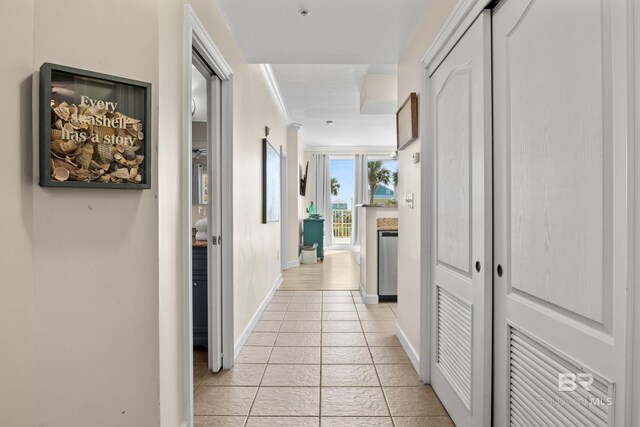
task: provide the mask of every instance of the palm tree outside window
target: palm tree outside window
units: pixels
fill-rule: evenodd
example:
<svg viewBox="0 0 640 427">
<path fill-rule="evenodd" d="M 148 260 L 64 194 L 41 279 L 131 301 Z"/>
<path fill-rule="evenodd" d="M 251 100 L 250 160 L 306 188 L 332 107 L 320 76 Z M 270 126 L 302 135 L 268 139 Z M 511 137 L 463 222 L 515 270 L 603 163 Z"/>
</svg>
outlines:
<svg viewBox="0 0 640 427">
<path fill-rule="evenodd" d="M 336 246 L 351 244 L 353 211 L 354 163 L 354 156 L 337 155 L 330 158 L 331 182 L 331 196 L 333 241 Z"/>
<path fill-rule="evenodd" d="M 397 168 L 397 160 L 393 159 L 383 159 L 375 160 L 368 161 L 368 198 L 370 204 L 394 205 L 397 204 L 396 191 L 398 177 Z"/>
</svg>

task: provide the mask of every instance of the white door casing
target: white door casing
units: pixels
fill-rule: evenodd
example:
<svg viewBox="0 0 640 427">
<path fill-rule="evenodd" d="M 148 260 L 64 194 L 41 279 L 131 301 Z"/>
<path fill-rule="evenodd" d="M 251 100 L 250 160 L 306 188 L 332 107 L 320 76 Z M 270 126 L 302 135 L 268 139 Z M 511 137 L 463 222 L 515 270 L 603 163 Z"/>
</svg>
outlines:
<svg viewBox="0 0 640 427">
<path fill-rule="evenodd" d="M 494 189 L 494 386 L 493 425 L 628 425 L 626 402 L 629 394 L 627 348 L 627 293 L 632 221 L 628 188 L 633 175 L 628 154 L 632 146 L 628 134 L 628 47 L 627 6 L 624 0 L 584 0 L 578 5 L 570 0 L 505 0 L 493 13 Z"/>
<path fill-rule="evenodd" d="M 427 86 L 429 112 L 431 153 L 429 166 L 432 170 L 431 190 L 433 211 L 431 229 L 433 230 L 431 268 L 432 319 L 430 380 L 435 391 L 457 425 L 472 426 L 491 425 L 491 374 L 492 264 L 491 102 L 490 13 L 486 11 L 481 13 L 428 79 Z"/>
</svg>

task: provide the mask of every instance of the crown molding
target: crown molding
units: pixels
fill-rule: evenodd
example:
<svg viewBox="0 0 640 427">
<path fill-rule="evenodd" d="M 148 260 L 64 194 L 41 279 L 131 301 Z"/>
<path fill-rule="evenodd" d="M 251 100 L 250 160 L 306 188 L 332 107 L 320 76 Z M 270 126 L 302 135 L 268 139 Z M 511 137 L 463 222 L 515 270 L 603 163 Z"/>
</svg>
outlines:
<svg viewBox="0 0 640 427">
<path fill-rule="evenodd" d="M 258 67 L 262 74 L 264 78 L 266 84 L 268 88 L 284 122 L 288 126 L 293 124 L 292 120 L 285 103 L 274 75 L 270 64 L 258 64 Z"/>
</svg>

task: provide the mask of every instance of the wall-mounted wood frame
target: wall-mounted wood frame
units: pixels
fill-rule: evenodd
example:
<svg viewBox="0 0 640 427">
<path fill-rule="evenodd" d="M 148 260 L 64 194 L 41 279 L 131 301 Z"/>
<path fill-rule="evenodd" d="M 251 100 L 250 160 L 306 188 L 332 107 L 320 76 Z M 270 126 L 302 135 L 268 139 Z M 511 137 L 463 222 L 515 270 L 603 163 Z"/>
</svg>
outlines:
<svg viewBox="0 0 640 427">
<path fill-rule="evenodd" d="M 396 114 L 397 136 L 397 146 L 398 150 L 402 150 L 407 147 L 410 143 L 418 138 L 418 102 L 417 93 L 412 92 L 402 105 Z"/>
<path fill-rule="evenodd" d="M 44 187 L 105 188 L 120 189 L 149 189 L 151 185 L 151 84 L 143 82 L 45 62 L 40 69 L 39 135 L 40 139 L 39 184 Z"/>
</svg>

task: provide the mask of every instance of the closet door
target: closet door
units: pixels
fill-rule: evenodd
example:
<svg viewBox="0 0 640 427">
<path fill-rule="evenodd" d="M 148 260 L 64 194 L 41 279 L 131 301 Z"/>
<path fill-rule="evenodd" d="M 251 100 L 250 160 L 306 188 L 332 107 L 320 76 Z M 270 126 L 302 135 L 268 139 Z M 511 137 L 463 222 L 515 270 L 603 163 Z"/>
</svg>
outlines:
<svg viewBox="0 0 640 427">
<path fill-rule="evenodd" d="M 627 129 L 628 110 L 627 103 L 627 13 L 625 0 L 505 0 L 493 13 L 494 186 L 494 284 L 494 425 L 570 425 L 581 426 L 630 425 L 624 414 L 629 391 L 628 370 L 626 365 L 630 230 L 629 184 L 631 175 Z"/>
<path fill-rule="evenodd" d="M 491 123 L 490 14 L 484 11 L 475 21 L 429 78 L 428 83 L 430 110 L 433 180 L 433 207 L 434 253 L 432 293 L 432 326 L 431 384 L 457 426 L 489 426 L 491 421 L 491 261 L 492 250 Z"/>
</svg>

